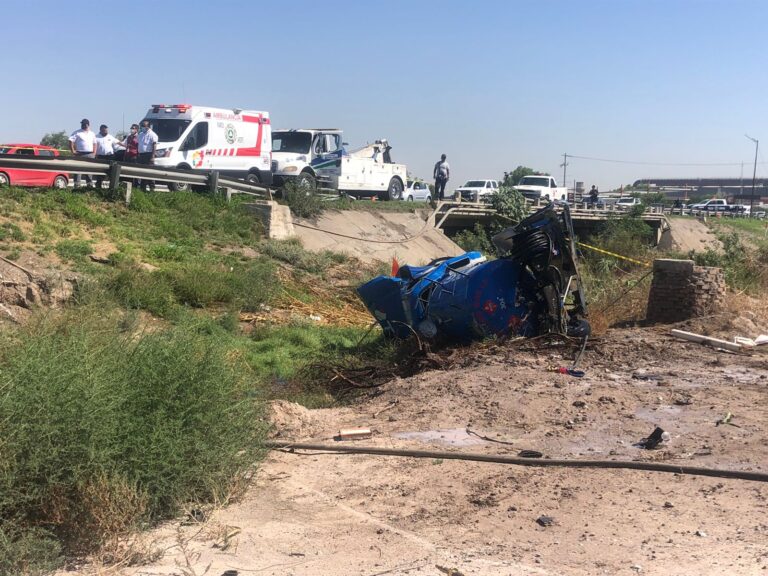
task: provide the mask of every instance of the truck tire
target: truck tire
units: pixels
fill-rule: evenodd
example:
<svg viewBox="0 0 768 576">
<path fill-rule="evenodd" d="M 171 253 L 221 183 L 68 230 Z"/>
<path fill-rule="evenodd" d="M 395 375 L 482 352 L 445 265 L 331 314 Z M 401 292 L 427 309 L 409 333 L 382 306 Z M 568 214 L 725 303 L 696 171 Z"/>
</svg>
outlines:
<svg viewBox="0 0 768 576">
<path fill-rule="evenodd" d="M 254 172 L 249 172 L 246 176 L 245 178 L 245 182 L 250 185 L 256 186 L 260 186 L 261 184 L 261 180 L 258 174 Z"/>
<path fill-rule="evenodd" d="M 390 181 L 387 190 L 380 195 L 380 200 L 399 200 L 402 198 L 403 190 L 403 184 L 399 178 L 393 177 Z"/>
<path fill-rule="evenodd" d="M 311 173 L 307 172 L 301 172 L 296 179 L 296 183 L 298 188 L 306 188 L 312 190 L 316 188 L 316 179 Z"/>
<path fill-rule="evenodd" d="M 181 192 L 190 190 L 190 185 L 186 183 L 168 182 L 168 189 L 173 192 Z M 179 169 L 186 170 L 190 170 L 191 168 L 190 166 L 183 164 L 176 167 Z"/>
</svg>

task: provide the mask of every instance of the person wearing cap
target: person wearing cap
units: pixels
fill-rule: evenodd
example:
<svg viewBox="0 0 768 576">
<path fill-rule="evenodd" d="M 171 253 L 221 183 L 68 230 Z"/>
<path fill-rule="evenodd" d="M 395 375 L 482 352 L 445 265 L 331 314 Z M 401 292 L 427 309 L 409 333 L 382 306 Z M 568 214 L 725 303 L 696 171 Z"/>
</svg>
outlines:
<svg viewBox="0 0 768 576">
<path fill-rule="evenodd" d="M 80 130 L 73 132 L 69 139 L 71 153 L 77 157 L 94 158 L 96 150 L 96 139 L 95 135 L 90 129 L 90 123 L 88 119 L 82 119 Z M 81 178 L 81 174 L 74 174 L 74 186 L 79 187 Z M 92 180 L 89 174 L 84 175 L 87 184 L 91 186 Z"/>
<path fill-rule="evenodd" d="M 103 124 L 100 127 L 99 133 L 96 137 L 96 157 L 97 159 L 110 161 L 114 159 L 115 151 L 115 145 L 120 146 L 119 140 L 110 134 L 109 134 L 107 125 Z M 100 188 L 105 177 L 99 174 L 96 178 L 96 187 Z"/>
</svg>

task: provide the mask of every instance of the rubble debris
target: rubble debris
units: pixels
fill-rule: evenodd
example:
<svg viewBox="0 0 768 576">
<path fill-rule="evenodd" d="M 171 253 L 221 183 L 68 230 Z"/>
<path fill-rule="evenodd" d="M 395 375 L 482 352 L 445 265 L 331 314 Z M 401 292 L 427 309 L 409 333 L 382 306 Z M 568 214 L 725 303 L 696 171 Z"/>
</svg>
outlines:
<svg viewBox="0 0 768 576">
<path fill-rule="evenodd" d="M 536 521 L 540 526 L 545 527 L 553 526 L 555 523 L 555 519 L 551 516 L 542 515 L 536 519 Z"/>
<path fill-rule="evenodd" d="M 561 367 L 557 367 L 552 370 L 561 374 L 566 374 L 578 378 L 584 377 L 585 373 L 584 371 L 573 368 Z"/>
<path fill-rule="evenodd" d="M 663 376 L 655 373 L 650 373 L 643 369 L 638 369 L 632 373 L 632 379 L 651 381 L 651 380 L 655 381 L 659 381 L 663 380 Z"/>
<path fill-rule="evenodd" d="M 524 458 L 541 458 L 543 457 L 543 453 L 533 450 L 521 450 L 518 454 L 519 457 Z"/>
<path fill-rule="evenodd" d="M 738 336 L 734 337 L 734 343 L 742 346 L 749 347 L 755 347 L 764 345 L 768 343 L 768 335 L 761 335 L 754 339 L 751 338 Z"/>
<path fill-rule="evenodd" d="M 455 568 L 449 568 L 438 565 L 434 566 L 441 572 L 447 575 L 448 576 L 464 576 L 464 574 L 457 569 Z"/>
<path fill-rule="evenodd" d="M 349 440 L 353 440 L 370 439 L 372 436 L 372 432 L 370 428 L 351 428 L 349 429 L 341 429 L 337 437 L 337 440 L 342 441 Z"/>
<path fill-rule="evenodd" d="M 567 205 L 560 214 L 548 205 L 516 225 L 497 234 L 493 239 L 498 255 L 497 259 L 489 261 L 479 252 L 469 252 L 459 256 L 438 259 L 423 267 L 401 265 L 394 276 L 380 276 L 359 287 L 357 291 L 369 311 L 389 337 L 405 339 L 413 335 L 420 339 L 464 342 L 494 336 L 517 336 L 528 337 L 547 334 L 559 334 L 574 337 L 587 337 L 590 331 L 585 300 L 576 261 L 573 227 Z"/>
<path fill-rule="evenodd" d="M 650 450 L 655 448 L 664 441 L 668 441 L 670 437 L 669 433 L 665 432 L 662 428 L 656 427 L 651 434 L 646 438 L 641 439 L 637 444 L 639 447 Z"/>
<path fill-rule="evenodd" d="M 685 331 L 674 329 L 669 333 L 674 337 L 680 339 L 712 346 L 735 352 L 741 351 L 742 347 L 740 344 Z"/>
<path fill-rule="evenodd" d="M 732 422 L 733 415 L 731 412 L 727 412 L 725 416 L 717 421 L 715 425 L 717 426 L 715 427 L 722 425 L 730 425 L 739 428 L 741 427 Z"/>
</svg>

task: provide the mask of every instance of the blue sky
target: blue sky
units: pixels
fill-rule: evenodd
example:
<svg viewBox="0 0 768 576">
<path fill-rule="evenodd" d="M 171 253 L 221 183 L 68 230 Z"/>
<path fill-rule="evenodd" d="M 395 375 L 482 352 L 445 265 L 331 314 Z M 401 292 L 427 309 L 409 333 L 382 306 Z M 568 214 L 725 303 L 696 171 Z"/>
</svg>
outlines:
<svg viewBox="0 0 768 576">
<path fill-rule="evenodd" d="M 763 139 L 757 174 L 768 177 L 767 61 L 768 3 L 742 0 L 466 1 L 388 0 L 384 2 L 321 2 L 195 1 L 65 2 L 4 0 L 3 5 L 3 39 L 0 141 L 39 141 L 45 132 L 76 129 L 82 116 L 116 130 L 140 119 L 151 103 L 184 103 L 269 110 L 275 127 L 341 127 L 352 147 L 384 136 L 391 141 L 394 160 L 407 164 L 411 173 L 427 178 L 440 153 L 447 153 L 453 172 L 449 188 L 471 178 L 497 178 L 521 164 L 562 177 L 562 154 L 614 160 L 666 164 L 736 164 L 729 166 L 681 166 L 614 163 L 572 158 L 566 176 L 607 189 L 645 177 L 741 176 L 751 177 L 755 146 L 743 134 Z"/>
</svg>

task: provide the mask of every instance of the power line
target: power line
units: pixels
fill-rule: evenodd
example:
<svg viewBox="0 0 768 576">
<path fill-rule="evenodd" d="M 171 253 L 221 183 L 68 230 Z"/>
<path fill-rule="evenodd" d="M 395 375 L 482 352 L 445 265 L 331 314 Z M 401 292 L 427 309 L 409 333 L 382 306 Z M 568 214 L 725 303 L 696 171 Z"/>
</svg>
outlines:
<svg viewBox="0 0 768 576">
<path fill-rule="evenodd" d="M 742 162 L 714 163 L 680 163 L 658 162 L 635 161 L 599 158 L 595 157 L 583 156 L 568 154 L 568 157 L 571 158 L 610 163 L 641 165 L 656 166 L 737 166 L 741 166 Z M 766 162 L 762 162 L 759 164 L 766 164 Z"/>
</svg>

